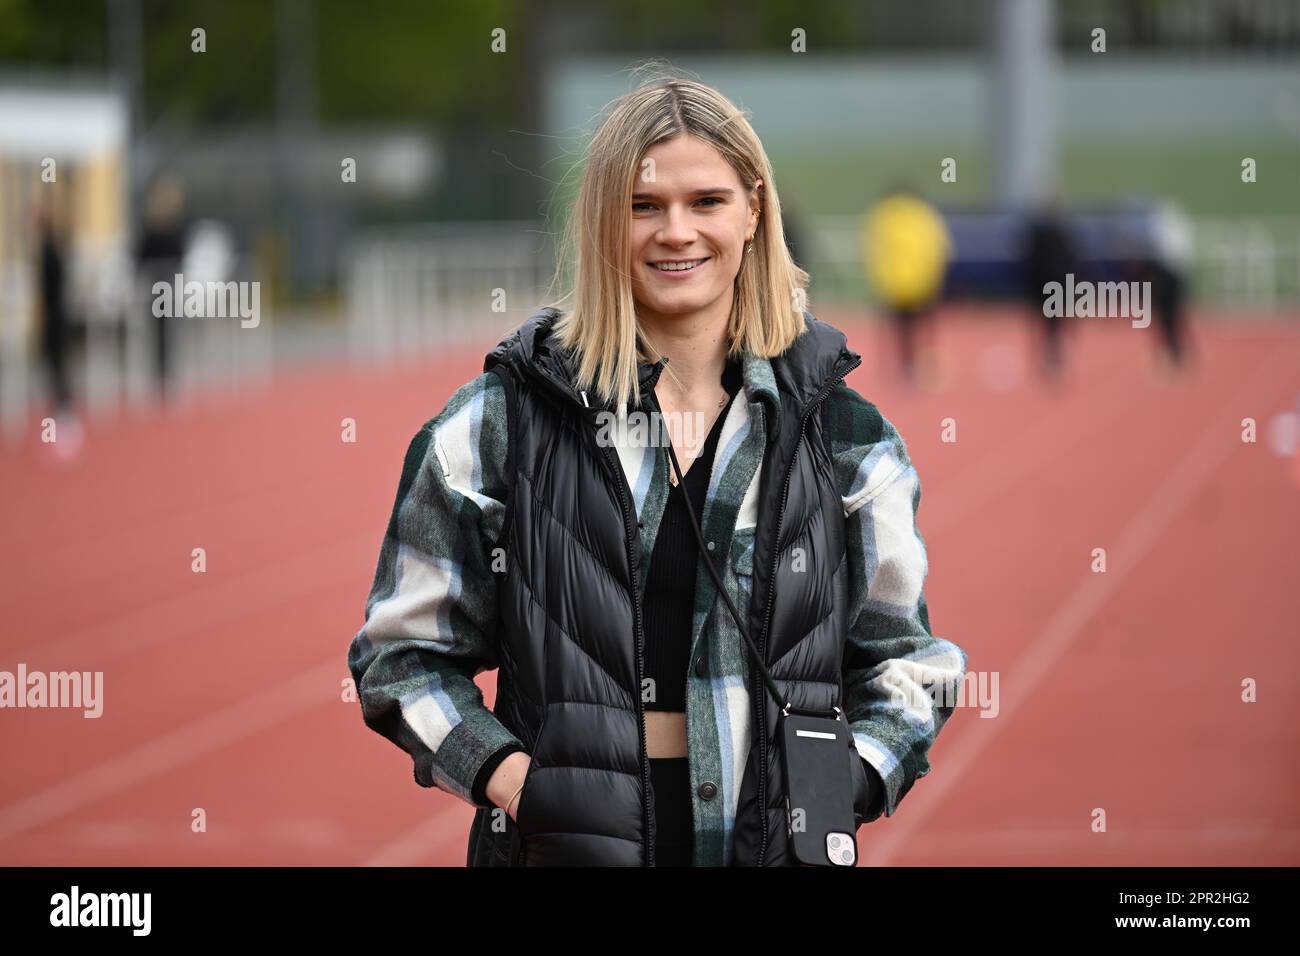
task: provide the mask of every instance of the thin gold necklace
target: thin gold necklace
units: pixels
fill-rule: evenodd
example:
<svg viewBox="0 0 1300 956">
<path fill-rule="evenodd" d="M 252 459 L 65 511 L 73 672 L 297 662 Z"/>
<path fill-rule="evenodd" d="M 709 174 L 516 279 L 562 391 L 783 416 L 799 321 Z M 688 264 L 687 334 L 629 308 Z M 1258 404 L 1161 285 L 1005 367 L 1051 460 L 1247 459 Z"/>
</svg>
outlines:
<svg viewBox="0 0 1300 956">
<path fill-rule="evenodd" d="M 670 360 L 666 358 L 660 350 L 649 340 L 642 331 L 641 336 L 646 342 L 655 352 L 659 358 L 665 360 L 664 368 L 677 383 L 682 395 L 686 394 L 687 390 L 679 377 L 678 378 L 670 365 Z M 724 407 L 729 396 L 725 394 L 719 401 L 718 406 L 719 410 Z"/>
<path fill-rule="evenodd" d="M 664 368 L 672 377 L 677 383 L 683 395 L 687 392 L 679 377 L 676 376 L 671 367 L 669 359 L 665 357 L 661 351 L 647 337 L 642 331 L 641 336 L 646 342 L 665 363 Z M 706 438 L 711 433 L 713 428 L 722 409 L 724 409 L 730 396 L 724 388 L 724 396 L 718 400 L 718 409 L 705 432 Z M 676 487 L 678 482 L 669 462 L 668 469 L 668 479 L 671 486 Z"/>
</svg>

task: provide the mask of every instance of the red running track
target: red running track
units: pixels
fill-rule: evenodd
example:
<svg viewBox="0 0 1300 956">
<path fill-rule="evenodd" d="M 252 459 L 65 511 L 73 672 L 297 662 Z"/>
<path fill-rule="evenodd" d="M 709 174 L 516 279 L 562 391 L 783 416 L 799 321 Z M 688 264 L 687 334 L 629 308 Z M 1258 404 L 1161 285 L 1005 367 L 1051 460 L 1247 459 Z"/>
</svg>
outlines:
<svg viewBox="0 0 1300 956">
<path fill-rule="evenodd" d="M 893 343 L 854 315 L 825 313 L 866 357 L 848 382 L 879 405 L 905 436 L 922 477 L 921 529 L 930 553 L 928 595 L 935 632 L 962 645 L 992 697 L 964 699 L 932 751 L 933 773 L 917 783 L 896 813 L 859 831 L 864 865 L 1297 865 L 1300 857 L 1300 667 L 1297 637 L 1300 461 L 1269 448 L 1270 421 L 1300 408 L 1300 322 L 1222 322 L 1205 315 L 1194 331 L 1200 361 L 1188 377 L 1161 375 L 1153 359 L 1154 332 L 1098 320 L 1078 328 L 1065 380 L 1052 388 L 1033 374 L 1033 340 L 1014 316 L 971 312 L 946 318 L 922 356 L 923 389 L 906 390 L 889 371 Z M 357 703 L 343 700 L 347 648 L 361 618 L 408 439 L 480 365 L 486 345 L 379 373 L 326 364 L 279 379 L 270 392 L 89 430 L 83 456 L 73 463 L 53 462 L 35 440 L 0 452 L 4 572 L 0 593 L 0 669 L 104 671 L 104 716 L 94 720 L 68 710 L 0 709 L 0 863 L 12 865 L 463 864 L 470 806 L 414 783 L 408 756 L 363 726 Z M 357 443 L 340 441 L 341 419 L 356 419 Z M 1241 441 L 1244 417 L 1258 421 L 1258 442 Z M 206 549 L 207 573 L 190 571 L 194 547 Z M 1257 681 L 1257 702 L 1241 701 L 1243 680 Z M 1106 573 L 1092 572 L 1095 548 L 1106 549 Z M 945 418 L 955 422 L 956 442 L 941 441 Z M 198 807 L 207 829 L 191 828 Z"/>
</svg>

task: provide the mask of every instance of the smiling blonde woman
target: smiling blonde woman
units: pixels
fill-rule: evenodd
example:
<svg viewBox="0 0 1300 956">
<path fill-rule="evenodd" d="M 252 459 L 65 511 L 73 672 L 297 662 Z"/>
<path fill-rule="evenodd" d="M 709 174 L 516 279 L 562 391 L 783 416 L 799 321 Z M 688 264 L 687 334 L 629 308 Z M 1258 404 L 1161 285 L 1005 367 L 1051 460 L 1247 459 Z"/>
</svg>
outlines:
<svg viewBox="0 0 1300 956">
<path fill-rule="evenodd" d="M 487 355 L 483 374 L 464 384 L 411 441 L 361 628 L 347 653 L 367 725 L 410 753 L 419 785 L 444 789 L 477 807 L 468 842 L 469 865 L 792 865 L 776 734 L 777 707 L 699 554 L 707 553 L 780 690 L 800 708 L 841 707 L 851 733 L 846 776 L 858 825 L 892 814 L 918 778 L 930 772 L 928 753 L 954 702 L 967 662 L 962 648 L 932 635 L 923 587 L 928 559 L 915 522 L 920 483 L 901 436 L 878 410 L 843 382 L 860 361 L 839 332 L 804 309 L 808 274 L 794 264 L 785 245 L 774 177 L 762 145 L 743 112 L 719 92 L 692 79 L 656 78 L 613 102 L 593 139 L 561 263 L 572 270 L 569 295 L 539 310 Z M 474 676 L 498 668 L 496 706 L 486 708 Z M 645 412 L 658 413 L 664 429 L 628 427 Z M 691 502 L 706 545 L 697 547 L 686 502 Z M 669 464 L 669 441 L 682 466 L 679 485 Z"/>
</svg>

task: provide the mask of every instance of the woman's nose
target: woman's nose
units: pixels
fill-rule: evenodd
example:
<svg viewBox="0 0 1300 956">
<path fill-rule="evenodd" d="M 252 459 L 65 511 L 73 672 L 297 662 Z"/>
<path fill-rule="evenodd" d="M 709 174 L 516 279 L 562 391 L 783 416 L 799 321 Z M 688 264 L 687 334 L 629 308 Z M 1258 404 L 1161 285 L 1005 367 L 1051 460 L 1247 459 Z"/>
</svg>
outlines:
<svg viewBox="0 0 1300 956">
<path fill-rule="evenodd" d="M 666 244 L 682 242 L 693 237 L 693 229 L 690 224 L 688 211 L 676 207 L 670 207 L 666 214 L 666 221 L 657 238 Z"/>
</svg>

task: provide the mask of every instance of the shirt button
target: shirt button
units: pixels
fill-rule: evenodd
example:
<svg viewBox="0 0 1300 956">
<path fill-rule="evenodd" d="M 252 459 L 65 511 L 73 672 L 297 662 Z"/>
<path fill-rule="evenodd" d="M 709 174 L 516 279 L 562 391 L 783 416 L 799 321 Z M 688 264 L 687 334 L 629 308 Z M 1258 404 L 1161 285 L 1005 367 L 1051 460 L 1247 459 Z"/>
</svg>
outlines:
<svg viewBox="0 0 1300 956">
<path fill-rule="evenodd" d="M 709 541 L 707 544 L 707 548 L 709 551 L 713 551 L 715 546 L 713 541 Z"/>
<path fill-rule="evenodd" d="M 707 664 L 705 656 L 698 656 L 694 663 L 694 669 L 697 676 L 702 677 L 707 676 Z"/>
<path fill-rule="evenodd" d="M 711 800 L 716 796 L 718 789 L 714 783 L 710 782 L 705 782 L 698 788 L 698 792 L 701 797 L 706 800 Z"/>
</svg>

